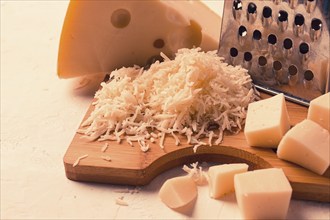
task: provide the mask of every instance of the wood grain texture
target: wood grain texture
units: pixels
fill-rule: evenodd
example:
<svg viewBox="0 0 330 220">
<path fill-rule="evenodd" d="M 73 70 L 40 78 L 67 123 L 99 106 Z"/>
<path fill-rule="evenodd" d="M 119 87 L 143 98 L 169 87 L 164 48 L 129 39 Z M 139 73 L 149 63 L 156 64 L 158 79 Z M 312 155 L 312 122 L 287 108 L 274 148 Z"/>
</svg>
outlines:
<svg viewBox="0 0 330 220">
<path fill-rule="evenodd" d="M 76 134 L 68 148 L 63 160 L 67 178 L 77 181 L 97 182 L 104 183 L 134 185 L 146 185 L 155 177 L 161 173 L 176 166 L 180 166 L 197 161 L 206 162 L 226 163 L 245 162 L 249 164 L 249 170 L 274 167 L 283 169 L 293 189 L 293 198 L 297 199 L 330 202 L 330 170 L 328 169 L 325 174 L 321 176 L 292 163 L 277 158 L 276 153 L 273 149 L 269 149 L 249 147 L 245 139 L 243 131 L 235 135 L 226 134 L 222 143 L 218 146 L 202 146 L 198 148 L 196 153 L 193 152 L 193 147 L 183 141 L 180 146 L 175 146 L 173 138 L 169 137 L 165 138 L 165 148 L 161 149 L 157 143 L 151 144 L 149 152 L 143 153 L 138 146 L 132 147 L 124 141 L 119 145 L 115 141 L 109 142 L 109 146 L 105 153 L 101 151 L 106 142 L 87 142 L 81 138 L 82 134 Z M 306 118 L 307 114 L 307 108 L 288 102 L 287 106 L 289 113 L 291 124 L 294 125 Z M 72 167 L 77 158 L 88 153 L 88 157 L 80 161 L 77 166 Z M 111 157 L 112 161 L 105 161 L 100 157 L 108 155 Z M 92 105 L 88 110 L 85 119 L 93 109 Z M 262 99 L 269 96 L 262 94 Z"/>
</svg>

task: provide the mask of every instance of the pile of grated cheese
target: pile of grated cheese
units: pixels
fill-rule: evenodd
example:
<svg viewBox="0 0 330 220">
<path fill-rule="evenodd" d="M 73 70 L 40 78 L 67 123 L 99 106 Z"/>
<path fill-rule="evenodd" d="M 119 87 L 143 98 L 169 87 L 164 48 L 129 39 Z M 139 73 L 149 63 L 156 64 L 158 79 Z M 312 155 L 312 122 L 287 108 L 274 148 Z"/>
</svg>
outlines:
<svg viewBox="0 0 330 220">
<path fill-rule="evenodd" d="M 83 133 L 89 141 L 101 141 L 110 140 L 120 142 L 125 139 L 132 147 L 134 142 L 138 144 L 143 152 L 148 151 L 150 143 L 157 142 L 161 148 L 164 148 L 166 135 L 174 138 L 177 146 L 183 141 L 193 145 L 194 152 L 201 145 L 212 145 L 221 143 L 225 129 L 234 133 L 240 131 L 245 121 L 248 104 L 256 100 L 257 96 L 251 82 L 251 79 L 246 70 L 238 66 L 234 67 L 223 62 L 223 58 L 219 57 L 215 51 L 207 52 L 202 52 L 200 48 L 182 49 L 177 52 L 175 59 L 171 60 L 163 54 L 164 62 L 157 62 L 151 65 L 148 70 L 138 67 L 123 68 L 113 71 L 108 82 L 101 83 L 101 88 L 95 95 L 96 100 L 93 104 L 95 108 L 87 119 L 83 122 L 82 127 L 78 132 Z"/>
</svg>

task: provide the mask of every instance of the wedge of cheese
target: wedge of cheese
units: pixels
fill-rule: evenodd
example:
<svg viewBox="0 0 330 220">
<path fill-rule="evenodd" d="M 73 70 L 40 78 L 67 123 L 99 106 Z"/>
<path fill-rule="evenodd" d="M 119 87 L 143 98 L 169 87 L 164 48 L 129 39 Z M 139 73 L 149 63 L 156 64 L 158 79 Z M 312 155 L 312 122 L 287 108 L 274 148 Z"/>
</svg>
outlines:
<svg viewBox="0 0 330 220">
<path fill-rule="evenodd" d="M 244 163 L 239 163 L 235 164 L 226 164 L 214 166 L 211 166 L 208 171 L 209 183 L 209 194 L 211 198 L 217 199 L 224 195 L 229 193 L 234 192 L 234 175 L 240 173 L 246 172 L 248 169 L 248 165 Z"/>
<path fill-rule="evenodd" d="M 309 106 L 307 119 L 308 119 L 312 120 L 320 125 L 324 128 L 330 131 L 330 92 L 327 93 L 311 101 Z"/>
<path fill-rule="evenodd" d="M 157 0 L 151 1 L 145 1 L 139 0 L 129 1 L 113 0 L 109 1 L 99 0 L 91 1 L 70 1 L 63 27 L 60 42 L 58 58 L 58 76 L 61 78 L 67 78 L 81 76 L 91 74 L 104 74 L 121 67 L 137 65 L 144 66 L 158 59 L 162 58 L 158 55 L 162 52 L 169 57 L 172 57 L 179 48 L 185 48 L 200 47 L 204 50 L 216 50 L 218 46 L 221 22 L 220 16 L 215 13 L 202 3 L 198 1 L 190 1 L 186 0 L 178 1 Z"/>
<path fill-rule="evenodd" d="M 162 186 L 159 192 L 159 196 L 163 203 L 165 203 L 168 207 L 173 209 L 177 211 L 187 211 L 184 209 L 186 209 L 191 206 L 196 199 L 197 197 L 197 186 L 193 179 L 191 177 L 187 176 L 183 176 L 181 177 L 175 177 L 167 180 Z"/>
<path fill-rule="evenodd" d="M 263 147 L 267 147 L 276 148 L 285 133 L 289 130 L 290 126 L 290 122 L 288 112 L 286 107 L 284 95 L 282 94 L 277 95 L 273 97 L 249 104 L 244 132 L 247 141 L 250 146 Z"/>
<path fill-rule="evenodd" d="M 298 164 L 312 171 L 321 175 L 326 171 L 330 164 L 330 144 L 329 131 L 323 128 L 318 124 L 310 120 L 304 120 L 296 125 L 290 130 L 286 134 L 281 141 L 278 147 L 277 156 L 282 159 Z"/>
<path fill-rule="evenodd" d="M 234 181 L 236 198 L 238 203 L 239 208 L 244 219 L 285 219 L 287 214 L 288 209 L 292 193 L 292 188 L 282 169 L 274 168 L 270 168 L 268 169 L 257 170 L 234 175 Z"/>
</svg>

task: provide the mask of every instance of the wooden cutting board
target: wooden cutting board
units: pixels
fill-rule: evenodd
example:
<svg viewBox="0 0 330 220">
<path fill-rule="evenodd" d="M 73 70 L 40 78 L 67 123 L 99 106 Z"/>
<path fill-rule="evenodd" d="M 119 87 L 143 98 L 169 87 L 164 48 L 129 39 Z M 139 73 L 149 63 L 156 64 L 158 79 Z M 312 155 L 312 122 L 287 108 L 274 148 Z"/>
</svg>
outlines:
<svg viewBox="0 0 330 220">
<path fill-rule="evenodd" d="M 225 135 L 222 145 L 216 146 L 202 146 L 198 148 L 196 153 L 193 152 L 193 147 L 182 141 L 180 146 L 176 146 L 173 138 L 169 137 L 165 139 L 165 148 L 161 149 L 156 143 L 150 145 L 150 150 L 144 154 L 138 146 L 132 147 L 126 142 L 118 144 L 114 141 L 108 142 L 109 146 L 105 153 L 101 151 L 106 142 L 87 142 L 81 139 L 82 135 L 77 133 L 74 137 L 64 157 L 64 165 L 67 178 L 77 181 L 132 185 L 145 185 L 152 181 L 156 176 L 165 171 L 174 167 L 198 161 L 203 162 L 227 163 L 244 162 L 249 164 L 249 170 L 275 167 L 276 168 L 282 168 L 291 184 L 293 191 L 293 198 L 298 199 L 326 202 L 330 202 L 330 170 L 328 169 L 325 174 L 321 176 L 292 163 L 278 159 L 274 150 L 249 147 L 245 139 L 243 131 L 236 135 Z M 288 102 L 287 105 L 292 126 L 306 118 L 307 114 L 307 108 Z M 81 160 L 77 166 L 73 166 L 77 158 L 87 154 L 89 156 Z M 108 155 L 111 157 L 112 161 L 105 161 L 100 157 Z M 93 108 L 92 104 L 86 114 L 84 120 L 88 117 Z M 262 99 L 269 96 L 262 94 Z"/>
</svg>

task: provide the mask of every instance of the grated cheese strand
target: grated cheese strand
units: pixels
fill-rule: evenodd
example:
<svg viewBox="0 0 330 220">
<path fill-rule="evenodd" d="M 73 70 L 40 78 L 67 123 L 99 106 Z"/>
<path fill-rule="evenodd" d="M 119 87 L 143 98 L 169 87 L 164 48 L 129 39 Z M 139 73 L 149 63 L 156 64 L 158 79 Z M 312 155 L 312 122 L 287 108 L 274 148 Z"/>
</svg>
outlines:
<svg viewBox="0 0 330 220">
<path fill-rule="evenodd" d="M 197 185 L 205 185 L 207 182 L 207 175 L 203 170 L 202 172 L 202 167 L 198 166 L 198 162 L 190 164 L 191 168 L 186 165 L 184 165 L 182 169 L 186 172 L 187 172 L 188 176 L 192 178 Z"/>
<path fill-rule="evenodd" d="M 211 131 L 210 130 L 208 142 L 209 146 L 212 146 L 212 141 L 214 134 L 214 133 L 215 132 Z"/>
<path fill-rule="evenodd" d="M 171 135 L 175 139 L 176 144 L 180 144 L 179 139 L 175 138 L 177 133 L 186 136 L 187 143 L 194 145 L 194 151 L 199 146 L 203 145 L 201 138 L 209 137 L 208 145 L 220 144 L 225 130 L 234 134 L 241 130 L 245 122 L 247 106 L 258 98 L 250 77 L 246 70 L 239 66 L 234 67 L 223 62 L 224 59 L 218 56 L 216 51 L 202 52 L 200 48 L 193 49 L 180 49 L 177 53 L 175 59 L 171 60 L 163 54 L 165 61 L 161 63 L 158 61 L 150 66 L 147 71 L 137 66 L 131 67 L 124 67 L 111 72 L 109 81 L 101 83 L 101 88 L 95 95 L 94 109 L 89 116 L 83 123 L 79 133 L 84 133 L 88 141 L 97 140 L 113 140 L 120 143 L 123 138 L 133 147 L 133 142 L 138 142 L 142 151 L 149 151 L 148 142 L 153 142 L 159 138 L 159 146 L 164 149 L 164 141 L 167 135 Z M 209 125 L 216 125 L 216 129 L 208 130 Z"/>
<path fill-rule="evenodd" d="M 109 145 L 108 143 L 105 143 L 101 150 L 103 152 L 105 152 L 107 149 Z"/>
<path fill-rule="evenodd" d="M 80 161 L 81 160 L 88 157 L 88 154 L 85 154 L 85 155 L 78 157 L 74 163 L 73 166 L 74 167 L 78 165 Z"/>
<path fill-rule="evenodd" d="M 101 158 L 104 160 L 109 162 L 112 161 L 111 157 L 109 156 L 103 156 L 102 154 Z"/>
<path fill-rule="evenodd" d="M 117 205 L 124 206 L 128 206 L 128 203 L 125 201 L 123 196 L 116 198 L 116 199 L 115 201 Z"/>
</svg>

